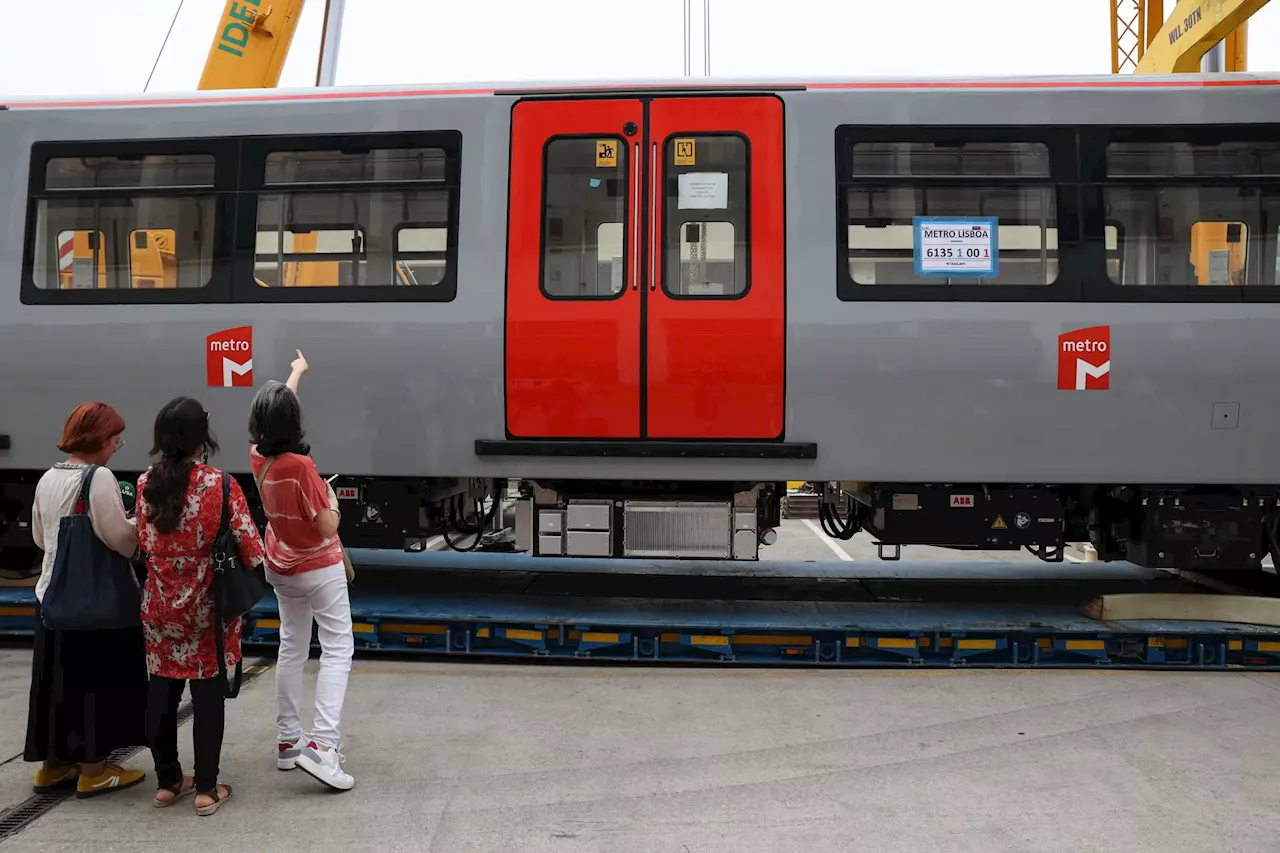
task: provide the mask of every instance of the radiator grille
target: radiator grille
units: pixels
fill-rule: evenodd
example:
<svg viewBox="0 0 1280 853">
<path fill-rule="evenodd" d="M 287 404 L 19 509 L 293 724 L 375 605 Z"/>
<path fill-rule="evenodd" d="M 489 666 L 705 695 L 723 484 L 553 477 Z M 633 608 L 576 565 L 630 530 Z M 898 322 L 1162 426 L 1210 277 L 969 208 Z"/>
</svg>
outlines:
<svg viewBox="0 0 1280 853">
<path fill-rule="evenodd" d="M 727 558 L 731 556 L 731 505 L 727 502 L 681 502 L 627 501 L 624 508 L 624 557 L 676 557 Z"/>
</svg>

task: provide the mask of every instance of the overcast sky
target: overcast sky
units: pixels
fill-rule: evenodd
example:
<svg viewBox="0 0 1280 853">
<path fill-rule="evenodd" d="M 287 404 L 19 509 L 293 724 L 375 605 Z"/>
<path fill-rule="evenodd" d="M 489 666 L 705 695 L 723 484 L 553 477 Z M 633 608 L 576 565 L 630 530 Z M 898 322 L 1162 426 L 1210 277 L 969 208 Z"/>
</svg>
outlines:
<svg viewBox="0 0 1280 853">
<path fill-rule="evenodd" d="M 712 0 L 711 53 L 713 75 L 935 75 L 1109 73 L 1109 0 Z M 348 0 L 336 84 L 354 85 L 679 76 L 683 67 L 682 0 L 470 0 Z M 121 93 L 142 91 L 180 0 L 152 0 L 143 4 L 98 0 L 5 3 L 5 25 L 0 34 L 0 93 L 23 95 Z M 185 0 L 149 91 L 194 90 L 223 8 L 223 0 Z M 309 0 L 280 85 L 286 87 L 314 85 L 324 0 Z M 1250 35 L 1250 70 L 1280 72 L 1280 4 L 1277 0 L 1252 19 Z M 692 0 L 695 24 L 693 72 L 702 73 L 701 0 Z"/>
</svg>

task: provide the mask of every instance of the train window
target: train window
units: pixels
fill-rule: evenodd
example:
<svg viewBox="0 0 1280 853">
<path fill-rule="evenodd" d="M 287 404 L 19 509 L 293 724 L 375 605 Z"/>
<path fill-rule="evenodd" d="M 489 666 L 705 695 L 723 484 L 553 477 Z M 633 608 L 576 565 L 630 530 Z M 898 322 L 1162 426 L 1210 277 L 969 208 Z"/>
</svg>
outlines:
<svg viewBox="0 0 1280 853">
<path fill-rule="evenodd" d="M 424 241 L 426 233 L 448 234 L 449 192 L 433 189 L 369 190 L 352 189 L 333 192 L 265 193 L 258 196 L 256 249 L 253 270 L 259 287 L 348 287 L 434 285 L 443 280 L 445 268 L 444 246 L 432 254 Z M 438 271 L 427 276 L 414 275 L 405 261 L 437 261 Z M 416 224 L 411 230 L 403 227 L 408 223 Z"/>
<path fill-rule="evenodd" d="M 1280 142 L 1254 141 L 1239 141 L 1205 142 L 1152 140 L 1143 141 L 1113 142 L 1106 147 L 1106 173 L 1109 178 L 1122 177 L 1214 177 L 1237 178 L 1256 176 L 1280 177 Z"/>
<path fill-rule="evenodd" d="M 199 153 L 181 153 L 169 155 L 55 157 L 47 161 L 44 188 L 48 190 L 121 189 L 140 188 L 154 189 L 175 188 L 212 188 L 214 184 L 215 161 L 211 155 Z"/>
<path fill-rule="evenodd" d="M 870 142 L 854 144 L 851 153 L 851 169 L 853 177 L 940 177 L 1000 178 L 1050 177 L 1049 147 L 1040 142 L 977 142 L 943 143 L 908 141 L 904 142 Z"/>
<path fill-rule="evenodd" d="M 241 216 L 250 210 L 255 219 L 252 283 L 246 275 L 233 281 L 233 297 L 244 301 L 449 301 L 455 297 L 460 136 L 456 133 L 434 132 L 244 140 L 242 151 Z"/>
<path fill-rule="evenodd" d="M 214 196 L 153 196 L 112 194 L 41 198 L 36 202 L 31 252 L 31 280 L 41 290 L 109 290 L 199 288 L 208 284 L 212 273 L 216 202 Z"/>
<path fill-rule="evenodd" d="M 447 228 L 408 224 L 400 226 L 396 231 L 395 257 L 397 284 L 408 286 L 428 286 L 437 285 L 443 280 L 447 266 Z"/>
<path fill-rule="evenodd" d="M 214 276 L 216 254 L 226 255 L 229 231 L 218 226 L 225 188 L 219 185 L 216 154 L 195 147 L 217 149 L 215 142 L 205 141 L 44 143 L 32 147 L 31 196 L 21 298 L 29 302 L 92 302 L 198 301 L 210 298 L 206 291 Z"/>
<path fill-rule="evenodd" d="M 1119 243 L 1120 265 L 1108 269 L 1112 283 L 1127 286 L 1229 287 L 1277 285 L 1277 235 L 1267 225 L 1280 219 L 1280 141 L 1137 140 L 1113 141 L 1106 146 L 1106 180 L 1101 192 L 1107 219 L 1121 223 L 1123 236 Z"/>
<path fill-rule="evenodd" d="M 282 151 L 268 153 L 265 162 L 264 182 L 267 186 L 281 184 L 295 185 L 306 184 L 410 182 L 417 183 L 444 183 L 446 176 L 446 153 L 440 148 L 409 147 L 405 148 L 384 148 L 328 150 Z"/>
<path fill-rule="evenodd" d="M 544 156 L 542 290 L 548 297 L 564 299 L 611 299 L 622 294 L 626 274 L 627 252 L 625 236 L 628 184 L 627 146 L 621 138 L 602 137 L 553 137 L 546 145 Z"/>
<path fill-rule="evenodd" d="M 748 225 L 749 219 L 749 147 L 746 139 L 738 135 L 695 135 L 677 134 L 666 140 L 664 151 L 664 203 L 662 284 L 670 296 L 701 299 L 741 297 L 747 290 L 749 263 Z M 691 148 L 696 153 L 691 158 L 686 152 Z"/>
<path fill-rule="evenodd" d="M 1049 285 L 1057 281 L 1059 269 L 1058 199 L 1047 145 L 1041 142 L 1015 141 L 932 142 L 926 141 L 870 141 L 851 144 L 842 201 L 845 215 L 848 275 L 856 285 Z M 995 277 L 930 277 L 916 274 L 915 217 L 992 218 L 996 220 L 997 264 Z"/>
</svg>

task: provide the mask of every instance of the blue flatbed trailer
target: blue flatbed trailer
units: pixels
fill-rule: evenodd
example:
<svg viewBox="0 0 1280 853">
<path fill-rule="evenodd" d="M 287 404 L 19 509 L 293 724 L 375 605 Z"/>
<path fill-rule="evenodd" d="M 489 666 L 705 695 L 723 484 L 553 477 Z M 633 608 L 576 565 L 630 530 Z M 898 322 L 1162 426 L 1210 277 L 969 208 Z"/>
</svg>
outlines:
<svg viewBox="0 0 1280 853">
<path fill-rule="evenodd" d="M 715 577 L 692 561 L 582 561 L 481 554 L 353 552 L 359 573 L 350 595 L 358 650 L 413 652 L 461 657 L 619 662 L 880 667 L 1107 667 L 1280 670 L 1280 627 L 1210 622 L 1102 621 L 1083 615 L 1082 604 L 1102 593 L 1186 590 L 1168 575 L 1134 567 L 1000 563 L 884 564 L 714 564 Z M 0 588 L 0 635 L 30 636 L 36 616 L 34 592 L 28 588 Z M 246 621 L 244 636 L 248 647 L 278 644 L 279 611 L 270 590 Z M 683 597 L 661 595 L 674 583 Z M 573 594 L 585 586 L 591 595 Z"/>
</svg>

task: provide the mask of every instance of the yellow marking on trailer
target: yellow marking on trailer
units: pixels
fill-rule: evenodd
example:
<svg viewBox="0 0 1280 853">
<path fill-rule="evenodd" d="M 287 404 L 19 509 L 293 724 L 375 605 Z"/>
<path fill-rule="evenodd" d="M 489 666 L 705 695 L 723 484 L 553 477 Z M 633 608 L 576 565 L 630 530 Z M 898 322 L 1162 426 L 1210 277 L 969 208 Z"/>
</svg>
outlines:
<svg viewBox="0 0 1280 853">
<path fill-rule="evenodd" d="M 916 639 L 909 639 L 886 637 L 881 638 L 872 638 L 876 646 L 880 648 L 893 649 L 914 649 L 918 648 L 918 643 Z"/>
<path fill-rule="evenodd" d="M 957 648 L 971 650 L 995 650 L 997 647 L 997 641 L 993 639 L 960 639 L 957 643 Z"/>
<path fill-rule="evenodd" d="M 1038 638 L 1036 641 L 1036 645 L 1040 648 L 1046 648 L 1044 649 L 1052 648 L 1052 640 L 1045 638 Z"/>
<path fill-rule="evenodd" d="M 1243 649 L 1243 642 L 1239 640 L 1231 640 L 1228 646 L 1229 650 L 1234 651 L 1238 651 Z"/>
<path fill-rule="evenodd" d="M 1105 650 L 1105 642 L 1101 640 L 1067 640 L 1065 643 L 1065 650 Z"/>
<path fill-rule="evenodd" d="M 671 643 L 680 642 L 680 635 L 673 633 L 664 633 L 660 635 L 660 641 L 666 643 Z"/>
<path fill-rule="evenodd" d="M 569 633 L 569 639 L 573 640 L 577 640 L 581 639 L 583 632 L 576 630 L 571 630 Z"/>
<path fill-rule="evenodd" d="M 477 638 L 489 638 L 491 635 L 491 630 L 488 628 L 479 628 L 476 633 Z"/>
<path fill-rule="evenodd" d="M 506 638 L 520 640 L 540 641 L 544 639 L 544 635 L 542 631 L 535 631 L 523 629 L 509 629 L 504 630 Z"/>
<path fill-rule="evenodd" d="M 730 641 L 728 637 L 717 635 L 691 635 L 689 641 L 691 645 L 697 645 L 728 646 Z"/>
<path fill-rule="evenodd" d="M 621 642 L 619 633 L 591 632 L 583 632 L 580 639 L 584 642 L 609 643 L 617 643 Z"/>
<path fill-rule="evenodd" d="M 280 628 L 280 621 L 277 619 L 259 619 L 256 623 L 256 627 L 261 628 Z"/>
<path fill-rule="evenodd" d="M 1260 642 L 1257 643 L 1257 651 L 1264 652 L 1280 652 L 1280 642 Z"/>
<path fill-rule="evenodd" d="M 35 607 L 7 606 L 5 607 L 0 607 L 0 615 L 13 616 L 31 616 L 35 614 Z"/>
<path fill-rule="evenodd" d="M 780 635 L 776 636 L 766 635 L 736 635 L 731 638 L 735 644 L 746 645 L 812 645 L 812 638 L 808 636 L 794 635 Z"/>
<path fill-rule="evenodd" d="M 384 632 L 388 632 L 408 634 L 435 635 L 444 635 L 449 632 L 447 626 L 439 625 L 420 625 L 393 623 L 383 623 L 382 628 Z"/>
<path fill-rule="evenodd" d="M 851 638 L 846 638 L 846 647 L 856 648 L 861 646 L 861 638 L 855 637 Z"/>
<path fill-rule="evenodd" d="M 375 633 L 375 626 L 369 623 L 353 623 L 352 629 L 354 633 Z"/>
<path fill-rule="evenodd" d="M 1185 649 L 1188 645 L 1188 641 L 1184 638 L 1171 638 L 1165 640 L 1165 647 L 1172 649 Z"/>
</svg>

